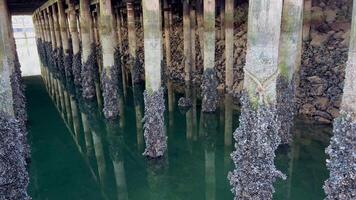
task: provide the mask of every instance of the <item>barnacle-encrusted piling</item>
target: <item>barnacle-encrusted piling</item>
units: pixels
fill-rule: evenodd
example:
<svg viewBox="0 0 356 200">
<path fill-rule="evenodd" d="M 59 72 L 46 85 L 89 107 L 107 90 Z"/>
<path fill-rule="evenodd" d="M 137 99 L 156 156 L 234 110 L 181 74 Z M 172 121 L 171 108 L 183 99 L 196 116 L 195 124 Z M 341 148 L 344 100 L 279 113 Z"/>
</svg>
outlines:
<svg viewBox="0 0 356 200">
<path fill-rule="evenodd" d="M 218 81 L 217 80 L 216 71 L 214 67 L 215 57 L 215 0 L 204 0 L 204 55 L 204 70 L 202 88 L 202 112 L 213 112 L 216 110 L 217 98 L 218 97 L 217 92 L 217 85 Z"/>
<path fill-rule="evenodd" d="M 116 45 L 115 36 L 116 32 L 113 27 L 114 22 L 113 15 L 113 10 L 111 0 L 100 0 L 100 29 L 99 27 L 100 34 L 100 38 L 102 49 L 103 64 L 103 68 L 101 78 L 101 82 L 104 101 L 104 107 L 103 111 L 106 119 L 113 119 L 119 117 L 118 100 L 118 79 L 119 69 L 115 68 L 114 49 L 114 45 Z"/>
<path fill-rule="evenodd" d="M 120 72 L 121 76 L 120 78 L 122 83 L 122 87 L 123 95 L 125 98 L 127 94 L 127 87 L 126 76 L 125 67 L 122 67 L 122 58 L 124 53 L 123 52 L 123 45 L 122 32 L 121 34 L 122 28 L 121 16 L 120 13 L 121 13 L 119 8 L 117 8 L 115 13 L 116 15 L 116 21 L 117 37 L 118 49 L 116 50 L 116 54 L 115 54 L 118 60 L 118 65 L 120 65 Z"/>
<path fill-rule="evenodd" d="M 355 80 L 356 72 L 356 1 L 353 1 L 353 8 L 349 48 L 348 59 L 345 71 L 345 77 L 342 100 L 341 107 L 340 116 L 334 120 L 333 127 L 333 131 L 334 135 L 331 139 L 330 145 L 326 148 L 326 153 L 330 156 L 326 163 L 327 167 L 330 172 L 330 177 L 325 181 L 324 190 L 327 196 L 326 197 L 327 200 L 338 199 L 356 199 L 356 118 L 356 106 L 355 102 L 356 98 L 356 78 Z"/>
<path fill-rule="evenodd" d="M 137 54 L 137 41 L 135 19 L 134 4 L 132 0 L 128 0 L 126 4 L 127 10 L 127 22 L 128 36 L 129 56 L 129 67 L 131 72 L 132 84 L 133 85 L 138 83 L 141 81 L 140 72 L 140 63 Z"/>
<path fill-rule="evenodd" d="M 65 85 L 72 84 L 73 75 L 72 68 L 72 63 L 73 53 L 70 47 L 69 37 L 68 36 L 67 32 L 69 28 L 68 26 L 66 14 L 64 8 L 64 0 L 58 0 L 58 11 L 60 30 L 61 39 L 63 51 L 63 66 L 65 74 Z"/>
<path fill-rule="evenodd" d="M 278 74 L 278 51 L 280 35 L 280 28 L 282 9 L 282 1 L 266 0 L 254 0 L 249 2 L 248 25 L 248 46 L 246 58 L 246 64 L 244 68 L 244 92 L 241 99 L 242 109 L 239 126 L 234 133 L 235 145 L 235 151 L 230 155 L 235 165 L 235 169 L 229 173 L 228 177 L 235 200 L 242 199 L 272 199 L 274 190 L 273 183 L 278 177 L 285 178 L 283 174 L 276 169 L 274 163 L 275 151 L 280 143 L 278 132 L 280 128 L 280 122 L 277 113 L 276 86 Z"/>
<path fill-rule="evenodd" d="M 58 0 L 57 4 L 58 14 L 58 19 L 59 25 L 60 35 L 62 46 L 62 62 L 61 62 L 63 70 L 62 81 L 63 92 L 66 110 L 66 117 L 68 122 L 71 121 L 71 115 L 70 98 L 68 93 L 70 85 L 72 84 L 72 68 L 71 70 L 72 62 L 72 53 L 70 47 L 68 35 L 67 36 L 68 26 L 66 20 L 66 16 L 64 8 L 64 0 Z"/>
<path fill-rule="evenodd" d="M 144 123 L 144 135 L 146 144 L 146 148 L 143 154 L 148 157 L 155 158 L 163 156 L 167 148 L 167 138 L 165 133 L 164 120 L 165 103 L 164 100 L 164 92 L 161 86 L 161 75 L 162 53 L 162 40 L 161 33 L 162 35 L 160 0 L 144 0 L 142 1 L 144 28 L 144 41 L 145 65 L 146 89 L 144 93 L 145 110 Z"/>
<path fill-rule="evenodd" d="M 22 142 L 21 135 L 23 134 L 18 120 L 13 117 L 8 115 L 0 110 L 0 153 L 1 151 L 0 162 L 1 162 L 0 169 L 1 173 L 2 173 L 0 181 L 0 194 L 1 198 L 6 199 L 18 199 L 25 200 L 30 199 L 27 194 L 28 178 L 28 174 L 26 170 L 26 163 L 25 158 L 23 155 L 25 150 Z M 1 8 L 1 1 L 0 6 Z"/>
<path fill-rule="evenodd" d="M 197 12 L 196 11 L 197 19 L 197 24 L 199 39 L 200 51 L 202 55 L 201 56 L 205 55 L 204 54 L 203 48 L 204 46 L 204 28 L 203 7 L 203 0 L 196 0 L 195 3 L 196 8 Z"/>
<path fill-rule="evenodd" d="M 196 9 L 193 8 L 193 4 L 191 1 L 190 15 L 190 19 L 191 39 L 190 41 L 191 45 L 191 71 L 193 74 L 196 73 L 196 55 L 197 57 L 196 48 Z"/>
<path fill-rule="evenodd" d="M 293 123 L 294 113 L 296 112 L 295 91 L 298 84 L 298 74 L 301 61 L 303 14 L 303 0 L 287 0 L 283 2 L 283 10 L 280 41 L 279 48 L 279 61 L 278 65 L 280 73 L 277 82 L 277 104 L 278 108 L 277 111 L 281 122 L 281 126 L 279 133 L 282 143 L 289 143 L 292 138 L 290 131 L 290 129 Z"/>
<path fill-rule="evenodd" d="M 94 39 L 92 27 L 92 20 L 90 10 L 89 0 L 80 0 L 80 26 L 81 30 L 82 48 L 82 67 L 81 71 L 82 83 L 81 82 L 82 88 L 82 94 L 85 99 L 90 99 L 94 98 L 96 93 L 94 79 L 95 74 L 96 58 L 95 50 L 96 46 L 94 43 Z"/>
<path fill-rule="evenodd" d="M 234 0 L 225 0 L 225 18 L 224 16 L 225 22 L 225 26 L 224 24 L 225 30 L 225 55 L 226 59 L 225 66 L 225 83 L 227 92 L 231 92 L 233 88 L 232 89 L 234 82 L 233 70 L 234 58 L 234 9 Z"/>
<path fill-rule="evenodd" d="M 26 161 L 29 157 L 29 151 L 26 138 L 26 121 L 25 98 L 23 92 L 23 87 L 21 77 L 20 65 L 17 57 L 15 43 L 12 32 L 11 21 L 6 1 L 4 0 L 0 0 L 0 78 L 0 161 L 0 199 L 30 199 L 27 193 L 28 180 L 27 165 Z"/>
<path fill-rule="evenodd" d="M 356 148 L 356 124 L 354 116 L 352 116 L 347 112 L 341 112 L 339 117 L 334 120 L 333 127 L 333 136 L 331 140 L 330 144 L 326 150 L 326 153 L 330 156 L 326 163 L 327 167 L 330 172 L 330 177 L 325 181 L 324 190 L 327 196 L 326 199 L 328 200 L 339 199 L 343 199 L 347 200 L 356 198 L 356 173 L 355 164 L 356 158 L 355 154 Z"/>
<path fill-rule="evenodd" d="M 302 33 L 303 41 L 305 41 L 309 40 L 310 34 L 311 16 L 312 0 L 306 0 L 304 1 L 303 12 L 304 12 L 303 23 Z"/>
<path fill-rule="evenodd" d="M 76 13 L 74 2 L 70 1 L 68 3 L 68 16 L 69 28 L 71 36 L 73 55 L 72 63 L 72 67 L 73 81 L 76 87 L 80 87 L 81 85 L 81 58 L 80 45 L 77 22 Z"/>
<path fill-rule="evenodd" d="M 279 130 L 280 123 L 276 114 L 276 108 L 268 105 L 261 105 L 256 109 L 249 100 L 247 94 L 245 94 L 241 97 L 242 109 L 239 128 L 234 132 L 235 146 L 235 151 L 230 155 L 235 164 L 235 168 L 228 176 L 231 185 L 233 186 L 232 191 L 236 199 L 272 199 L 272 195 L 274 191 L 273 184 L 276 178 L 286 178 L 283 174 L 275 168 L 274 161 L 275 155 L 275 151 L 280 143 L 280 139 L 276 130 Z"/>
<path fill-rule="evenodd" d="M 65 77 L 65 73 L 63 61 L 64 56 L 62 44 L 61 39 L 60 29 L 59 18 L 57 12 L 57 10 L 58 6 L 54 5 L 51 6 L 53 22 L 53 26 L 56 44 L 55 53 L 54 58 L 55 56 L 55 62 L 57 70 L 57 84 L 59 97 L 60 107 L 63 120 L 65 117 L 64 113 L 66 113 L 65 98 L 64 89 Z"/>
<path fill-rule="evenodd" d="M 188 0 L 184 0 L 183 3 L 183 27 L 184 47 L 184 74 L 185 72 L 184 78 L 185 82 L 190 82 L 191 80 L 191 67 L 192 63 L 191 54 L 191 46 L 192 48 L 191 39 L 191 30 L 190 11 L 190 1 Z"/>
</svg>

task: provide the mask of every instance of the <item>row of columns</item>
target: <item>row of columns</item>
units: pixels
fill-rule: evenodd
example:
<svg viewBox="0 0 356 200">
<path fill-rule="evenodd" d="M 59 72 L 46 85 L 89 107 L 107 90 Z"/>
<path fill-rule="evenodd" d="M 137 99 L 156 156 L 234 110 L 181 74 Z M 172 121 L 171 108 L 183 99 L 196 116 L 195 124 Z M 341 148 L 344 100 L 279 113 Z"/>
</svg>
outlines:
<svg viewBox="0 0 356 200">
<path fill-rule="evenodd" d="M 295 86 L 298 82 L 302 40 L 307 31 L 303 26 L 303 9 L 309 5 L 302 0 L 294 1 L 254 0 L 249 2 L 248 31 L 248 39 L 242 102 L 243 107 L 239 127 L 234 134 L 237 149 L 231 156 L 237 166 L 249 160 L 263 160 L 260 167 L 268 166 L 261 175 L 268 175 L 267 179 L 249 180 L 255 183 L 268 183 L 266 188 L 260 189 L 254 198 L 272 198 L 273 187 L 269 187 L 276 177 L 285 177 L 273 166 L 274 153 L 281 141 L 286 143 L 290 142 L 289 131 L 295 110 L 294 105 Z M 126 89 L 126 74 L 115 60 L 115 49 L 122 50 L 121 26 L 119 11 L 114 12 L 112 2 L 108 0 L 99 0 L 99 20 L 95 24 L 91 14 L 89 0 L 80 0 L 80 23 L 78 27 L 74 3 L 68 2 L 68 23 L 58 23 L 57 12 L 64 16 L 62 1 L 57 2 L 58 7 L 49 8 L 35 13 L 34 19 L 39 33 L 39 38 L 49 46 L 46 51 L 55 52 L 65 47 L 63 40 L 68 40 L 68 31 L 62 30 L 69 25 L 72 46 L 73 56 L 71 69 L 75 85 L 82 87 L 84 98 L 92 99 L 95 95 L 100 99 L 101 94 L 94 82 L 94 73 L 95 65 L 101 73 L 100 78 L 104 110 L 104 114 L 107 119 L 115 119 L 119 114 L 120 95 L 118 88 L 121 80 Z M 146 143 L 145 155 L 151 157 L 162 157 L 166 149 L 166 136 L 164 132 L 164 99 L 162 87 L 163 40 L 162 35 L 161 2 L 157 0 L 152 1 L 142 0 L 144 38 L 145 96 L 144 136 Z M 184 69 L 186 85 L 190 84 L 192 72 L 195 68 L 195 35 L 194 31 L 196 23 L 204 62 L 204 70 L 202 88 L 202 112 L 215 112 L 217 102 L 217 80 L 215 66 L 215 0 L 195 1 L 196 13 L 188 0 L 183 0 Z M 225 23 L 226 89 L 231 92 L 233 83 L 233 44 L 234 0 L 226 0 L 223 13 Z M 135 93 L 135 85 L 140 81 L 135 26 L 135 15 L 133 1 L 126 2 L 129 55 L 129 66 L 133 88 Z M 62 109 L 65 109 L 67 95 L 60 92 L 63 85 L 53 73 L 43 68 L 43 73 L 51 95 Z M 351 80 L 355 71 L 350 57 L 346 77 L 343 108 L 353 116 L 353 100 L 354 84 Z M 168 19 L 170 14 L 169 1 L 163 0 L 163 6 L 166 59 L 166 67 L 171 67 L 170 24 Z M 229 174 L 235 197 L 246 198 L 240 195 L 256 193 L 252 190 L 243 191 L 239 190 L 243 171 L 238 169 Z M 100 38 L 102 56 L 88 65 L 93 49 L 95 38 Z M 266 156 L 262 157 L 244 153 L 249 147 Z M 268 147 L 260 143 L 256 138 L 268 140 Z M 241 144 L 237 141 L 248 138 L 251 144 Z M 97 24 L 98 34 L 91 28 Z M 141 115 L 137 111 L 136 115 L 138 123 Z M 248 163 L 243 167 L 250 168 Z"/>
</svg>

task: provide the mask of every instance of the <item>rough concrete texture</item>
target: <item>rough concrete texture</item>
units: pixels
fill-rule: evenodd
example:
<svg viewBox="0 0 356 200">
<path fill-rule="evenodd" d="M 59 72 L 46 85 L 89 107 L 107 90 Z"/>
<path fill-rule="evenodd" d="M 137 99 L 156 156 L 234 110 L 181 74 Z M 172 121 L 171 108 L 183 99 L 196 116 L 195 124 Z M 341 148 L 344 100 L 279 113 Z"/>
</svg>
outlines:
<svg viewBox="0 0 356 200">
<path fill-rule="evenodd" d="M 87 99 L 91 99 L 95 97 L 96 93 L 95 86 L 95 76 L 97 76 L 97 71 L 99 70 L 94 69 L 97 67 L 96 60 L 96 52 L 95 50 L 96 46 L 95 44 L 91 44 L 91 49 L 90 54 L 87 61 L 82 65 L 81 75 L 82 79 L 82 93 L 83 97 Z"/>
<path fill-rule="evenodd" d="M 281 172 L 277 170 L 274 164 L 275 152 L 280 143 L 280 139 L 278 135 L 278 131 L 280 127 L 275 106 L 271 105 L 272 106 L 261 105 L 257 108 L 252 107 L 246 93 L 241 96 L 242 110 L 240 118 L 240 124 L 234 133 L 235 145 L 235 151 L 230 155 L 235 165 L 235 169 L 228 174 L 228 178 L 232 187 L 231 191 L 234 195 L 234 200 L 248 199 L 265 200 L 272 199 L 274 190 L 273 184 L 276 178 L 287 178 Z"/>
<path fill-rule="evenodd" d="M 216 75 L 216 70 L 213 68 L 209 68 L 204 71 L 203 78 L 203 82 L 201 86 L 202 90 L 202 111 L 205 112 L 214 112 L 216 109 L 216 107 L 218 99 L 218 94 L 217 90 L 218 82 Z"/>
<path fill-rule="evenodd" d="M 119 72 L 118 69 L 114 66 L 112 66 L 108 68 L 104 68 L 102 72 L 101 81 L 102 93 L 104 101 L 104 105 L 103 112 L 106 119 L 114 119 L 118 117 L 119 117 L 119 113 L 118 94 L 118 84 L 119 86 L 118 77 Z"/>
<path fill-rule="evenodd" d="M 327 167 L 330 172 L 330 177 L 325 181 L 324 190 L 327 196 L 326 199 L 328 200 L 332 200 L 336 199 L 341 200 L 347 200 L 356 199 L 356 123 L 351 118 L 349 113 L 342 112 L 340 116 L 334 120 L 333 126 L 333 131 L 334 135 L 331 139 L 330 145 L 327 147 L 326 152 L 330 158 L 326 162 Z"/>
<path fill-rule="evenodd" d="M 302 61 L 299 86 L 297 90 L 297 101 L 299 108 L 299 114 L 301 114 L 309 119 L 324 123 L 332 123 L 333 119 L 339 116 L 339 112 L 343 87 L 344 77 L 344 72 L 347 59 L 350 34 L 350 24 L 352 5 L 352 0 L 312 0 L 311 14 L 312 18 L 311 24 L 310 35 L 310 39 L 304 42 L 303 47 Z"/>
<path fill-rule="evenodd" d="M 24 155 L 25 148 L 21 140 L 23 136 L 20 126 L 19 122 L 15 119 L 5 115 L 4 113 L 0 113 L 0 200 L 26 200 L 31 199 L 27 194 L 27 188 L 29 180 L 28 178 L 28 174 L 26 170 L 26 163 Z"/>
<path fill-rule="evenodd" d="M 74 81 L 74 85 L 77 87 L 81 87 L 81 79 L 82 81 L 81 74 L 81 65 L 82 67 L 81 60 L 81 52 L 80 52 L 76 54 L 75 53 L 73 57 L 72 68 Z"/>
<path fill-rule="evenodd" d="M 293 125 L 294 113 L 295 115 L 296 109 L 295 90 L 295 86 L 294 81 L 289 82 L 289 81 L 284 78 L 280 76 L 279 76 L 277 80 L 277 114 L 279 118 L 280 123 L 279 136 L 281 139 L 281 143 L 283 144 L 287 144 L 291 142 L 292 140 L 292 134 L 291 134 L 290 130 Z"/>
<path fill-rule="evenodd" d="M 157 158 L 163 156 L 167 148 L 167 137 L 165 133 L 164 118 L 165 105 L 164 96 L 164 91 L 162 87 L 159 91 L 155 91 L 151 94 L 148 94 L 146 90 L 144 93 L 145 113 L 143 121 L 144 123 L 143 129 L 144 127 L 144 135 L 146 146 L 146 148 L 143 154 L 144 155 L 151 158 Z"/>
</svg>

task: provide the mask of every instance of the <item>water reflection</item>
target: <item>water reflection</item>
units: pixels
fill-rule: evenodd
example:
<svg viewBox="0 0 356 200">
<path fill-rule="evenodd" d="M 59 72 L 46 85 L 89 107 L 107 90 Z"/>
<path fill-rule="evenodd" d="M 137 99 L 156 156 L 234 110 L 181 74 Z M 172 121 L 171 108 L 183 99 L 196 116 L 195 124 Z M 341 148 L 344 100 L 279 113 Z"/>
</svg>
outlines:
<svg viewBox="0 0 356 200">
<path fill-rule="evenodd" d="M 227 177 L 227 172 L 233 168 L 230 157 L 233 147 L 232 133 L 238 125 L 238 113 L 233 97 L 226 95 L 220 105 L 220 112 L 211 114 L 201 113 L 199 89 L 188 85 L 180 87 L 168 82 L 167 90 L 168 102 L 167 119 L 168 147 L 167 155 L 158 161 L 148 160 L 142 156 L 144 146 L 142 126 L 143 106 L 142 86 L 134 86 L 132 93 L 128 92 L 126 97 L 120 96 L 120 112 L 121 118 L 110 122 L 104 120 L 97 102 L 84 102 L 79 95 L 74 95 L 69 91 L 63 91 L 65 109 L 58 109 L 67 125 L 73 133 L 73 139 L 77 145 L 77 149 L 81 154 L 99 189 L 102 199 L 124 200 L 131 199 L 206 199 L 210 200 L 221 199 L 233 199 Z M 323 199 L 322 185 L 327 176 L 327 172 L 324 165 L 325 161 L 324 149 L 328 143 L 330 131 L 330 127 L 310 125 L 297 120 L 293 132 L 295 136 L 292 146 L 281 146 L 276 155 L 275 163 L 289 178 L 285 181 L 279 181 L 275 184 L 276 192 L 273 199 Z M 180 112 L 176 104 L 177 99 L 182 96 L 190 97 L 193 106 L 184 112 Z M 68 106 L 65 102 L 66 92 L 68 93 Z"/>
</svg>

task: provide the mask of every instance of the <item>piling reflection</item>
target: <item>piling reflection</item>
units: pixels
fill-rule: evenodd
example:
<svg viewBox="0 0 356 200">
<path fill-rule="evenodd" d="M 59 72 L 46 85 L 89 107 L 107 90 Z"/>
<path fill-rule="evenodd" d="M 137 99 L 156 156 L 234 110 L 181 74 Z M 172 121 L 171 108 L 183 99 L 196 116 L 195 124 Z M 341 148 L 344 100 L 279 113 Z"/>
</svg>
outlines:
<svg viewBox="0 0 356 200">
<path fill-rule="evenodd" d="M 143 86 L 139 84 L 134 84 L 133 87 L 133 97 L 135 113 L 136 125 L 137 142 L 137 146 L 139 151 L 143 151 L 144 147 L 143 127 L 142 118 L 143 120 Z"/>
<path fill-rule="evenodd" d="M 231 153 L 233 148 L 232 149 L 233 127 L 233 98 L 230 94 L 226 94 L 225 96 L 224 103 L 225 101 L 224 116 L 225 120 L 224 121 L 224 165 L 226 170 L 228 170 L 228 169 L 231 164 L 230 153 Z"/>
<path fill-rule="evenodd" d="M 232 199 L 230 188 L 226 175 L 233 167 L 229 156 L 233 149 L 232 142 L 232 132 L 237 127 L 238 119 L 233 97 L 226 95 L 220 105 L 220 112 L 214 113 L 201 113 L 199 89 L 188 84 L 183 87 L 172 84 L 167 84 L 168 108 L 168 116 L 167 125 L 169 134 L 167 155 L 159 160 L 148 160 L 141 155 L 144 145 L 141 119 L 143 115 L 142 86 L 136 85 L 126 98 L 120 92 L 120 118 L 112 121 L 107 121 L 103 119 L 102 111 L 99 107 L 97 101 L 84 101 L 79 94 L 80 90 L 71 91 L 68 86 L 63 87 L 64 109 L 57 109 L 64 115 L 63 119 L 73 134 L 73 138 L 80 152 L 100 191 L 100 196 L 104 199 L 114 200 L 143 199 L 206 199 L 210 200 L 219 199 Z M 327 135 L 328 129 L 321 133 L 321 128 L 314 129 L 302 123 L 296 123 L 296 127 L 292 131 L 295 135 L 292 145 L 279 147 L 275 160 L 276 164 L 288 177 L 287 181 L 275 183 L 276 192 L 273 199 L 320 198 L 324 195 L 320 187 L 327 176 L 327 171 L 322 163 L 325 158 L 323 151 L 328 142 L 328 137 L 324 138 L 320 135 Z M 176 96 L 186 96 L 191 100 L 191 107 L 184 112 L 179 112 Z M 299 190 L 309 191 L 310 194 L 298 194 Z M 191 198 L 186 198 L 188 193 Z M 46 87 L 50 90 L 50 86 Z"/>
<path fill-rule="evenodd" d="M 218 124 L 217 115 L 212 113 L 203 113 L 202 117 L 201 115 L 202 121 L 201 126 L 202 132 L 202 137 L 205 154 L 205 186 L 206 188 L 205 199 L 210 200 L 215 200 L 216 198 L 216 182 L 215 169 L 216 171 L 215 164 L 215 152 L 216 148 L 215 139 L 217 132 Z"/>
<path fill-rule="evenodd" d="M 124 141 L 123 134 L 122 130 L 117 123 L 113 122 L 106 122 L 106 126 L 109 149 L 109 151 L 111 163 L 113 167 L 113 171 L 115 180 L 116 190 L 116 199 L 121 200 L 128 200 L 128 196 L 126 179 L 124 161 Z"/>
</svg>

